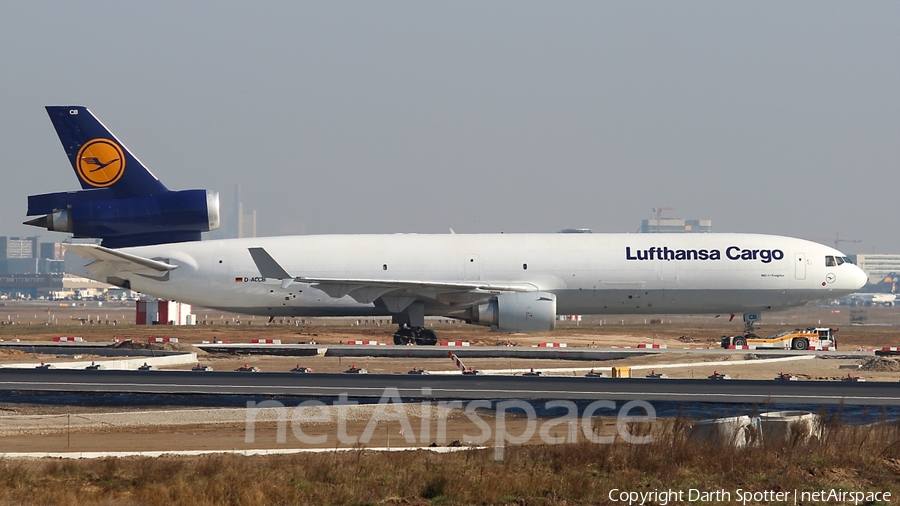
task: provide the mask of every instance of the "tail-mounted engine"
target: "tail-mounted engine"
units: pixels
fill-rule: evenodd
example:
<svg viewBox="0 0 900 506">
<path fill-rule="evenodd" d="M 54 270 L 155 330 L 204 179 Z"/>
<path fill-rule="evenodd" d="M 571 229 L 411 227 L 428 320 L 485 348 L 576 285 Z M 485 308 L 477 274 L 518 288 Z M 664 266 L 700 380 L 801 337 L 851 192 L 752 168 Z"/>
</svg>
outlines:
<svg viewBox="0 0 900 506">
<path fill-rule="evenodd" d="M 111 189 L 98 189 L 28 196 L 28 216 L 45 215 L 24 223 L 54 231 L 73 233 L 76 238 L 101 238 L 103 246 L 114 248 L 176 242 L 196 241 L 201 239 L 201 233 L 217 229 L 220 222 L 218 193 L 206 190 L 169 191 L 151 196 L 116 197 Z"/>
</svg>

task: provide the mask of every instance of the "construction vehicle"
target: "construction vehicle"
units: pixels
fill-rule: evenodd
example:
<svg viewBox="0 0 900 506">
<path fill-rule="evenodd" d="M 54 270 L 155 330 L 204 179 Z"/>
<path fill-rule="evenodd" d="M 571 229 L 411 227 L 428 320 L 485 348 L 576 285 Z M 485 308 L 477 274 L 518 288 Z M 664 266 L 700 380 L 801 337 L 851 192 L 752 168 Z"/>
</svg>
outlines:
<svg viewBox="0 0 900 506">
<path fill-rule="evenodd" d="M 739 336 L 723 336 L 721 340 L 722 347 L 728 349 L 735 347 L 748 347 L 748 349 L 756 349 L 767 348 L 771 349 L 816 350 L 837 350 L 836 333 L 839 329 L 831 328 L 808 328 L 788 331 L 767 337 L 760 337 L 751 333 Z"/>
</svg>

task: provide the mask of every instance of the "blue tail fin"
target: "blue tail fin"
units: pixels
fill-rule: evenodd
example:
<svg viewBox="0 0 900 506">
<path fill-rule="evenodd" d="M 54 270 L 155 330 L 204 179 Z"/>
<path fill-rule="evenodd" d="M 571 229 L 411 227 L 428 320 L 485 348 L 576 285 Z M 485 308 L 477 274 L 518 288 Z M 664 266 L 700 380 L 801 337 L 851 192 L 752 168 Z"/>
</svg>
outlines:
<svg viewBox="0 0 900 506">
<path fill-rule="evenodd" d="M 109 188 L 116 197 L 141 196 L 151 196 L 167 192 L 168 190 L 85 106 L 46 106 L 47 111 L 83 189 Z"/>
<path fill-rule="evenodd" d="M 27 216 L 41 216 L 24 223 L 52 231 L 69 232 L 79 238 L 101 238 L 103 245 L 112 248 L 200 240 L 202 233 L 219 227 L 219 207 L 218 194 L 207 190 L 192 190 L 170 191 L 148 170 L 83 106 L 48 106 L 47 111 L 83 189 L 75 192 L 59 192 L 29 196 Z"/>
</svg>

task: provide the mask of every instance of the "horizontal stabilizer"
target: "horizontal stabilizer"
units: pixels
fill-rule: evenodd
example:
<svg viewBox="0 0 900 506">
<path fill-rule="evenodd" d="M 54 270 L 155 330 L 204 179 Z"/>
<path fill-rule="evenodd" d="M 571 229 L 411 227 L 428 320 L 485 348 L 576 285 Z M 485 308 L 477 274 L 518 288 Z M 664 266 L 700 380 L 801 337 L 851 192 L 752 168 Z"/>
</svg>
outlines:
<svg viewBox="0 0 900 506">
<path fill-rule="evenodd" d="M 172 265 L 165 262 L 134 255 L 92 244 L 67 244 L 66 249 L 85 259 L 95 260 L 87 268 L 93 271 L 100 267 L 114 266 L 118 272 L 131 272 L 139 274 L 159 275 L 177 269 L 178 265 Z M 96 265 L 100 262 L 104 265 Z"/>
</svg>

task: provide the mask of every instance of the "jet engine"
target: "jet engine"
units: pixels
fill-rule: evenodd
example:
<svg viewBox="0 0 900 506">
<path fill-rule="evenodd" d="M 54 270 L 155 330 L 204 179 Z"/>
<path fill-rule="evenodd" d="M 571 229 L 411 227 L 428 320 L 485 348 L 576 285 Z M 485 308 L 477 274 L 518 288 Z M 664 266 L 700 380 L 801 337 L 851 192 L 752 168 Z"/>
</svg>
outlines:
<svg viewBox="0 0 900 506">
<path fill-rule="evenodd" d="M 556 295 L 548 292 L 510 292 L 501 294 L 493 298 L 486 303 L 473 306 L 470 310 L 471 316 L 467 322 L 479 325 L 490 326 L 492 330 L 507 332 L 543 332 L 555 330 L 557 303 Z"/>
<path fill-rule="evenodd" d="M 118 197 L 109 189 L 99 189 L 28 196 L 28 216 L 46 215 L 24 223 L 54 231 L 73 233 L 76 238 L 101 238 L 103 246 L 114 248 L 200 240 L 201 233 L 218 229 L 220 221 L 218 193 L 206 190 L 170 191 L 150 196 Z"/>
</svg>

